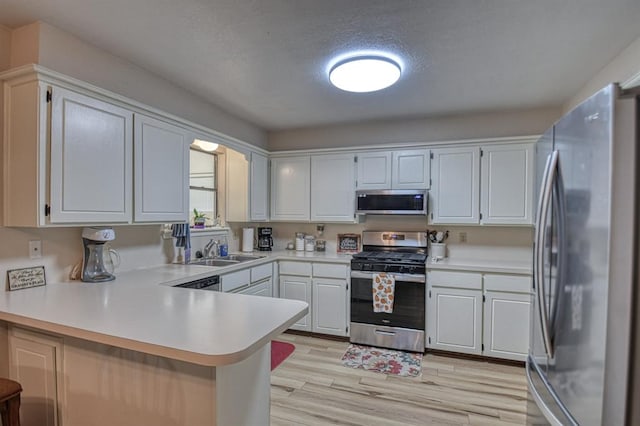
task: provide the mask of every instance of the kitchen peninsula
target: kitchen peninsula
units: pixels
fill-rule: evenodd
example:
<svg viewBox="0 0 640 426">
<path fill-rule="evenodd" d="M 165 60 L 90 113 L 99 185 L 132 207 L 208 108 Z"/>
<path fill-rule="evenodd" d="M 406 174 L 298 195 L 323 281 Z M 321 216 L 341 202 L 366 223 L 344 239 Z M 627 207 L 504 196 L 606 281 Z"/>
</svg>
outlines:
<svg viewBox="0 0 640 426">
<path fill-rule="evenodd" d="M 160 426 L 191 425 L 253 425 L 269 423 L 270 397 L 270 341 L 307 313 L 308 304 L 297 301 L 177 288 L 171 285 L 212 275 L 212 269 L 204 266 L 165 265 L 118 274 L 116 281 L 100 284 L 73 282 L 47 284 L 42 287 L 0 293 L 0 347 L 9 348 L 0 353 L 0 371 L 18 368 L 19 380 L 38 385 L 44 398 L 22 398 L 23 414 L 40 416 L 28 421 L 43 425 L 134 425 L 151 424 Z"/>
</svg>

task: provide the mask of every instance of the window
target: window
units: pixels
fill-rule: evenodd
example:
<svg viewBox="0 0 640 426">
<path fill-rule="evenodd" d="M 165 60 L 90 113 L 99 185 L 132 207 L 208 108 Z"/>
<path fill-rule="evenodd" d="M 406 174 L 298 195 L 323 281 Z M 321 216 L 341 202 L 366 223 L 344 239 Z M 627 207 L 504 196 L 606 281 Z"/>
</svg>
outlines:
<svg viewBox="0 0 640 426">
<path fill-rule="evenodd" d="M 194 209 L 205 214 L 208 219 L 207 225 L 215 224 L 217 216 L 217 156 L 212 153 L 205 152 L 192 148 L 190 152 L 190 222 L 193 223 L 193 213 Z"/>
</svg>

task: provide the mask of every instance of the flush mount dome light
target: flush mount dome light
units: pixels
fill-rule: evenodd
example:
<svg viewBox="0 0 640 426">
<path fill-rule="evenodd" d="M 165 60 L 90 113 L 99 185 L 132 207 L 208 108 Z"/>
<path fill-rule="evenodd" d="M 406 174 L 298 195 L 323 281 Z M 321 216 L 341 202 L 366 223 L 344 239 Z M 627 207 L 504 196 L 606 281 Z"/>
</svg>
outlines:
<svg viewBox="0 0 640 426">
<path fill-rule="evenodd" d="M 336 64 L 331 70 L 329 74 L 329 78 L 332 84 L 342 90 L 353 92 L 371 92 L 383 89 L 392 85 L 399 79 L 401 72 L 400 67 L 398 63 L 388 58 L 380 56 L 361 56 L 347 59 Z"/>
</svg>

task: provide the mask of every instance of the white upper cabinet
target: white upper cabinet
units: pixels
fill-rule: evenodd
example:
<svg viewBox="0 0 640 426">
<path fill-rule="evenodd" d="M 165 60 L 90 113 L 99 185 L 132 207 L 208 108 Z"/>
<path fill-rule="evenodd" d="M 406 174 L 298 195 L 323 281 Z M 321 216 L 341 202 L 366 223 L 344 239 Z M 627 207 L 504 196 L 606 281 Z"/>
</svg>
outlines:
<svg viewBox="0 0 640 426">
<path fill-rule="evenodd" d="M 533 144 L 529 143 L 514 144 L 507 143 L 481 146 L 433 149 L 431 202 L 432 216 L 432 224 L 461 224 L 532 225 L 533 201 Z"/>
<path fill-rule="evenodd" d="M 417 149 L 415 150 L 404 150 L 369 152 L 357 154 L 357 190 L 365 190 L 406 189 L 428 189 L 430 185 L 430 151 L 426 149 Z"/>
<path fill-rule="evenodd" d="M 268 220 L 268 161 L 265 156 L 254 152 L 247 155 L 228 148 L 225 155 L 226 161 L 225 197 L 226 213 L 226 221 L 233 222 L 263 221 Z"/>
<path fill-rule="evenodd" d="M 533 211 L 533 170 L 534 144 L 514 144 L 512 145 L 500 145 L 483 147 L 481 163 L 481 202 L 482 224 L 531 224 Z"/>
<path fill-rule="evenodd" d="M 392 189 L 428 189 L 430 185 L 430 151 L 426 149 L 420 149 L 418 150 L 410 150 L 394 151 L 392 157 Z"/>
<path fill-rule="evenodd" d="M 52 91 L 51 132 L 51 223 L 99 222 L 127 222 L 131 220 L 132 162 L 132 135 L 133 113 L 127 110 L 100 100 L 65 89 L 54 87 Z"/>
<path fill-rule="evenodd" d="M 29 78 L 17 79 L 5 82 L 4 197 L 4 225 L 9 226 L 26 226 L 31 227 L 77 223 L 127 223 L 132 220 L 133 160 L 133 112 L 103 100 Z"/>
<path fill-rule="evenodd" d="M 135 114 L 134 122 L 134 221 L 138 222 L 187 221 L 189 206 L 189 148 L 190 140 L 187 131 L 174 125 L 140 114 Z"/>
<path fill-rule="evenodd" d="M 311 220 L 326 222 L 353 222 L 355 210 L 355 154 L 339 154 L 337 155 L 315 155 L 311 157 Z"/>
<path fill-rule="evenodd" d="M 362 190 L 367 190 L 391 189 L 391 171 L 392 153 L 387 151 L 380 152 L 360 153 L 357 156 L 357 189 Z"/>
<path fill-rule="evenodd" d="M 250 181 L 249 170 L 250 165 L 245 155 L 231 149 L 227 149 L 225 154 L 226 164 L 225 173 L 226 171 L 225 186 L 225 205 L 226 209 L 225 218 L 226 222 L 245 222 L 249 220 L 249 212 L 250 196 L 249 179 Z"/>
<path fill-rule="evenodd" d="M 299 156 L 297 157 L 290 157 L 272 158 L 271 163 L 271 220 L 308 221 L 310 217 L 310 156 Z"/>
<path fill-rule="evenodd" d="M 252 152 L 251 157 L 250 182 L 250 201 L 249 205 L 250 211 L 250 221 L 265 221 L 269 219 L 268 209 L 269 179 L 268 159 L 264 155 Z"/>
<path fill-rule="evenodd" d="M 454 223 L 475 224 L 479 223 L 480 151 L 480 147 L 465 147 L 461 148 L 442 148 L 433 150 L 432 179 L 431 195 L 432 199 L 432 223 Z"/>
</svg>

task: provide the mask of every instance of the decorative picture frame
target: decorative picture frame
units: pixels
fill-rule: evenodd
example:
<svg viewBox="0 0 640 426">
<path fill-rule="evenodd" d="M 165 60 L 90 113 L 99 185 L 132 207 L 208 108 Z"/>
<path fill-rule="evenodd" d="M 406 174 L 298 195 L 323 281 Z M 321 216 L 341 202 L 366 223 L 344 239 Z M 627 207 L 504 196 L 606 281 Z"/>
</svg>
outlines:
<svg viewBox="0 0 640 426">
<path fill-rule="evenodd" d="M 361 238 L 360 234 L 338 234 L 337 239 L 337 253 L 358 253 L 360 250 L 360 240 Z"/>
<path fill-rule="evenodd" d="M 17 290 L 34 287 L 42 286 L 46 285 L 45 266 L 35 266 L 37 267 L 32 267 L 9 270 L 7 270 L 7 291 Z"/>
</svg>

